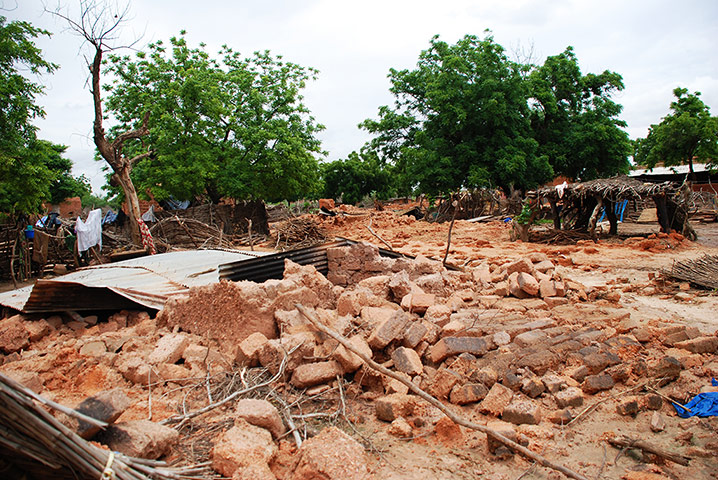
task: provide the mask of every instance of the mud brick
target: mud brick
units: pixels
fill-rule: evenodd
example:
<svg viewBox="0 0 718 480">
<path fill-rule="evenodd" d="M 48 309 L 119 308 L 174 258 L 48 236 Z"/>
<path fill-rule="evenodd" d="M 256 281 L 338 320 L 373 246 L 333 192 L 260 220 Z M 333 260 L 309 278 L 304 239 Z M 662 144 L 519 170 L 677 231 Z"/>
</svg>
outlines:
<svg viewBox="0 0 718 480">
<path fill-rule="evenodd" d="M 504 331 L 500 331 L 493 334 L 492 339 L 493 342 L 496 346 L 500 346 L 507 345 L 511 342 L 511 338 L 509 334 L 508 333 Z"/>
<path fill-rule="evenodd" d="M 424 315 L 424 319 L 442 327 L 449 322 L 452 311 L 448 306 L 444 305 L 438 304 L 429 307 Z"/>
<path fill-rule="evenodd" d="M 539 292 L 539 283 L 530 273 L 520 272 L 517 277 L 517 282 L 520 288 L 529 295 L 536 296 Z"/>
<path fill-rule="evenodd" d="M 246 338 L 238 345 L 235 356 L 235 362 L 243 365 L 254 366 L 258 365 L 258 354 L 261 349 L 268 340 L 266 336 L 259 332 L 254 332 Z"/>
<path fill-rule="evenodd" d="M 583 393 L 580 388 L 574 387 L 569 387 L 561 391 L 554 394 L 554 397 L 559 408 L 573 407 L 577 407 L 582 405 L 584 401 Z"/>
<path fill-rule="evenodd" d="M 477 383 L 481 383 L 490 388 L 498 381 L 498 374 L 494 368 L 487 366 L 471 372 L 469 376 L 470 380 Z"/>
<path fill-rule="evenodd" d="M 610 375 L 601 374 L 599 375 L 591 375 L 587 376 L 582 385 L 582 388 L 585 393 L 592 394 L 599 392 L 599 391 L 611 389 L 615 384 L 615 383 Z"/>
<path fill-rule="evenodd" d="M 601 372 L 608 367 L 611 362 L 609 357 L 603 353 L 591 353 L 583 357 L 583 363 L 589 370 L 591 374 L 597 374 Z"/>
<path fill-rule="evenodd" d="M 522 258 L 506 265 L 506 272 L 508 276 L 515 272 L 518 273 L 525 273 L 532 274 L 535 269 L 532 262 L 526 258 Z"/>
<path fill-rule="evenodd" d="M 534 268 L 538 271 L 544 273 L 555 268 L 554 264 L 551 261 L 547 259 L 545 260 L 539 261 L 538 263 L 534 264 Z"/>
<path fill-rule="evenodd" d="M 162 363 L 175 363 L 182 357 L 182 353 L 189 343 L 189 338 L 186 334 L 170 334 L 166 335 L 159 340 L 155 349 L 150 355 L 148 359 L 149 363 L 155 364 Z"/>
<path fill-rule="evenodd" d="M 245 398 L 239 401 L 235 408 L 235 413 L 237 417 L 242 418 L 250 424 L 266 429 L 272 434 L 273 438 L 278 439 L 284 434 L 286 430 L 279 412 L 276 407 L 266 400 Z"/>
<path fill-rule="evenodd" d="M 543 383 L 539 378 L 535 377 L 530 377 L 532 378 L 527 378 L 522 381 L 522 385 L 521 389 L 528 397 L 535 398 L 542 394 L 545 390 L 545 387 Z"/>
<path fill-rule="evenodd" d="M 345 348 L 342 344 L 339 344 L 333 354 L 333 358 L 341 364 L 345 372 L 350 373 L 354 372 L 362 366 L 363 361 L 359 356 Z M 356 335 L 348 339 L 349 343 L 363 354 L 370 358 L 373 356 L 373 352 L 364 338 L 360 335 Z"/>
<path fill-rule="evenodd" d="M 518 425 L 523 424 L 531 424 L 535 425 L 540 423 L 541 417 L 541 410 L 538 404 L 532 401 L 518 399 L 513 401 L 503 409 L 502 416 L 502 420 Z"/>
<path fill-rule="evenodd" d="M 485 398 L 481 402 L 478 406 L 479 411 L 484 414 L 488 414 L 496 416 L 500 416 L 513 397 L 513 391 L 499 383 L 495 383 L 489 391 Z"/>
<path fill-rule="evenodd" d="M 376 415 L 379 420 L 391 422 L 400 417 L 411 415 L 413 411 L 415 403 L 415 397 L 404 394 L 391 394 L 379 398 L 374 402 Z"/>
<path fill-rule="evenodd" d="M 574 418 L 569 409 L 562 409 L 551 412 L 548 418 L 552 423 L 560 425 L 566 425 Z"/>
<path fill-rule="evenodd" d="M 480 383 L 469 383 L 471 384 L 459 385 L 455 385 L 451 392 L 450 397 L 451 403 L 462 405 L 479 402 L 485 398 L 488 393 L 488 388 L 484 385 Z"/>
<path fill-rule="evenodd" d="M 483 355 L 488 351 L 490 346 L 488 341 L 482 337 L 445 337 L 438 341 L 430 350 L 430 358 L 432 362 L 439 363 L 448 357 L 453 355 L 457 355 L 463 353 L 470 353 L 479 356 Z"/>
<path fill-rule="evenodd" d="M 452 370 L 444 368 L 440 368 L 436 373 L 431 383 L 430 392 L 435 396 L 442 399 L 447 398 L 456 384 L 462 382 L 463 380 L 462 376 Z"/>
<path fill-rule="evenodd" d="M 662 397 L 656 394 L 648 394 L 643 397 L 643 408 L 650 410 L 660 410 L 663 405 L 663 401 Z"/>
<path fill-rule="evenodd" d="M 428 332 L 428 328 L 420 321 L 412 322 L 406 331 L 402 343 L 406 347 L 411 348 L 415 348 L 424 338 Z"/>
<path fill-rule="evenodd" d="M 84 400 L 75 408 L 78 412 L 106 423 L 113 423 L 133 403 L 122 389 L 115 389 L 107 391 L 103 391 Z M 76 432 L 84 439 L 91 439 L 101 428 L 78 419 Z"/>
<path fill-rule="evenodd" d="M 548 392 L 554 394 L 560 391 L 566 384 L 566 379 L 556 375 L 546 374 L 541 379 L 545 387 Z"/>
<path fill-rule="evenodd" d="M 553 308 L 557 306 L 569 304 L 569 300 L 567 298 L 559 296 L 552 296 L 550 297 L 543 297 L 544 302 L 547 304 L 548 308 Z"/>
<path fill-rule="evenodd" d="M 550 279 L 542 279 L 539 283 L 539 297 L 544 298 L 557 297 L 557 290 L 555 286 L 555 282 Z"/>
<path fill-rule="evenodd" d="M 542 342 L 548 340 L 549 336 L 545 331 L 541 330 L 532 330 L 520 334 L 515 337 L 514 341 L 518 346 L 523 348 L 529 346 L 535 345 Z"/>
<path fill-rule="evenodd" d="M 342 375 L 342 369 L 340 364 L 335 361 L 329 361 L 325 362 L 319 362 L 299 365 L 294 371 L 290 383 L 297 388 L 305 388 L 320 384 L 332 380 L 338 375 Z"/>
<path fill-rule="evenodd" d="M 669 356 L 663 356 L 653 368 L 651 373 L 654 378 L 665 378 L 669 381 L 675 380 L 683 369 L 683 365 L 676 358 Z"/>
<path fill-rule="evenodd" d="M 408 315 L 402 311 L 395 311 L 390 318 L 382 323 L 374 329 L 368 340 L 369 345 L 374 349 L 382 349 L 392 342 L 392 341 L 400 339 L 403 335 L 409 320 Z"/>
<path fill-rule="evenodd" d="M 574 340 L 568 340 L 556 344 L 549 347 L 550 351 L 560 356 L 565 358 L 569 353 L 575 352 L 580 349 L 582 345 L 578 342 Z"/>
<path fill-rule="evenodd" d="M 624 364 L 618 364 L 620 365 L 615 365 L 606 369 L 604 372 L 605 373 L 611 376 L 616 383 L 622 383 L 626 381 L 630 377 L 631 369 L 630 365 Z"/>
<path fill-rule="evenodd" d="M 547 350 L 543 350 L 526 355 L 517 362 L 517 367 L 530 368 L 535 373 L 539 375 L 546 373 L 549 369 L 553 369 L 560 361 L 559 357 L 555 354 Z"/>
<path fill-rule="evenodd" d="M 452 362 L 448 366 L 448 368 L 468 378 L 476 370 L 477 366 L 477 360 L 475 356 L 471 354 L 467 353 L 462 353 Z"/>
<path fill-rule="evenodd" d="M 412 376 L 421 374 L 424 369 L 418 354 L 412 349 L 404 347 L 399 347 L 392 353 L 391 357 L 397 370 Z"/>
<path fill-rule="evenodd" d="M 418 291 L 413 291 L 402 298 L 401 305 L 405 310 L 422 315 L 426 312 L 429 307 L 433 306 L 436 302 L 436 295 L 429 293 L 425 293 Z"/>
<path fill-rule="evenodd" d="M 522 385 L 521 377 L 520 379 L 515 373 L 511 372 L 505 372 L 502 378 L 502 384 L 508 388 L 515 391 L 519 391 Z"/>
<path fill-rule="evenodd" d="M 639 403 L 637 397 L 630 397 L 620 400 L 616 408 L 617 413 L 624 416 L 635 416 L 639 411 Z"/>
<path fill-rule="evenodd" d="M 638 342 L 644 343 L 649 342 L 653 337 L 653 331 L 650 327 L 640 326 L 631 330 L 631 334 L 635 337 Z"/>
<path fill-rule="evenodd" d="M 687 350 L 693 353 L 697 353 L 701 354 L 706 353 L 718 353 L 718 337 L 714 336 L 703 336 L 679 342 L 675 344 L 675 347 Z"/>
</svg>

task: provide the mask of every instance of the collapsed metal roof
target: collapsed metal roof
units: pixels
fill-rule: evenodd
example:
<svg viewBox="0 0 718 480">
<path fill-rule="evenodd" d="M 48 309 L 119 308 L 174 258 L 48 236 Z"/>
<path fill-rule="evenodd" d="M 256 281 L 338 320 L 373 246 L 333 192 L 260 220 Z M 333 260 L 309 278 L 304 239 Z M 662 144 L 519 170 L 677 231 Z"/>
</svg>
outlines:
<svg viewBox="0 0 718 480">
<path fill-rule="evenodd" d="M 251 259 L 266 253 L 260 252 L 245 252 L 221 250 L 192 250 L 172 252 L 84 268 L 72 273 L 48 280 L 39 279 L 34 285 L 9 292 L 0 293 L 0 305 L 28 313 L 43 312 L 137 308 L 138 304 L 147 308 L 161 309 L 169 298 L 187 293 L 190 287 L 206 285 L 219 282 L 218 267 L 223 264 Z"/>
</svg>

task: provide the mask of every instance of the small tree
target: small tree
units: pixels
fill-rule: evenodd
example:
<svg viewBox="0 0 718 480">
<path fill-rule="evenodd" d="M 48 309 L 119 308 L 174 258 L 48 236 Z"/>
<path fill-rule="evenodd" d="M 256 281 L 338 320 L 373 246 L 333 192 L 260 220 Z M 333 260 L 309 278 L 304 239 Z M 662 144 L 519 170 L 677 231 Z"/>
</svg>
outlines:
<svg viewBox="0 0 718 480">
<path fill-rule="evenodd" d="M 121 8 L 109 5 L 105 2 L 92 0 L 80 0 L 80 19 L 73 19 L 69 13 L 63 13 L 58 10 L 51 13 L 65 20 L 73 31 L 82 37 L 90 46 L 93 52 L 93 59 L 89 66 L 91 78 L 91 91 L 94 108 L 93 135 L 94 141 L 100 155 L 110 166 L 114 172 L 113 177 L 123 190 L 127 204 L 132 242 L 138 246 L 142 245 L 138 221 L 141 215 L 137 193 L 131 178 L 131 172 L 134 165 L 139 161 L 150 156 L 149 150 L 128 157 L 125 153 L 125 145 L 130 142 L 139 140 L 148 133 L 149 112 L 144 113 L 141 125 L 137 128 L 116 133 L 112 138 L 108 137 L 103 124 L 104 120 L 101 91 L 101 69 L 104 54 L 122 47 L 113 45 L 118 39 L 118 33 L 129 12 L 129 4 Z"/>
<path fill-rule="evenodd" d="M 689 94 L 687 89 L 678 87 L 672 91 L 676 99 L 670 105 L 671 113 L 662 119 L 661 123 L 652 125 L 646 138 L 636 140 L 634 159 L 637 163 L 652 168 L 661 163 L 665 166 L 669 166 L 687 164 L 692 178 L 694 171 L 693 164 L 694 160 L 706 162 L 713 165 L 718 165 L 718 118 L 710 116 L 710 109 L 700 98 L 700 92 Z"/>
</svg>

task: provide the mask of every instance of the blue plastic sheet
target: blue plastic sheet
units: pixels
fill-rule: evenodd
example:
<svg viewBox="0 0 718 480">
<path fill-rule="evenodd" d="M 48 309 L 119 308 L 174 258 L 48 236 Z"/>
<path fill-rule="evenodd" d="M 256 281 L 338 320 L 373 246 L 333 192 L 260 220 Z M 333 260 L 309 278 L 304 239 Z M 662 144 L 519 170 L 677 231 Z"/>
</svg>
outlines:
<svg viewBox="0 0 718 480">
<path fill-rule="evenodd" d="M 683 408 L 675 403 L 673 404 L 679 416 L 683 418 L 688 418 L 692 416 L 706 417 L 711 416 L 718 416 L 718 392 L 707 392 L 696 395 L 685 407 L 690 409 L 690 413 Z M 718 386 L 718 382 L 716 379 L 712 379 L 712 386 Z"/>
</svg>

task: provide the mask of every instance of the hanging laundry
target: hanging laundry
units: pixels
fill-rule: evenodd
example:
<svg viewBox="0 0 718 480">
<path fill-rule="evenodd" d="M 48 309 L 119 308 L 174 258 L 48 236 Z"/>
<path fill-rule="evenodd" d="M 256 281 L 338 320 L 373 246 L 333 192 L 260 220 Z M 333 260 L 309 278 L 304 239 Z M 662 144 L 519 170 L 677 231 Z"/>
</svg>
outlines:
<svg viewBox="0 0 718 480">
<path fill-rule="evenodd" d="M 154 205 L 150 205 L 149 209 L 143 214 L 142 213 L 141 219 L 145 222 L 156 222 L 157 220 L 154 214 Z"/>
<path fill-rule="evenodd" d="M 77 236 L 78 252 L 84 252 L 93 246 L 98 245 L 101 250 L 102 246 L 102 229 L 101 225 L 102 217 L 102 213 L 101 209 L 94 209 L 88 215 L 87 220 L 83 222 L 80 216 L 77 219 L 75 230 Z"/>
</svg>

